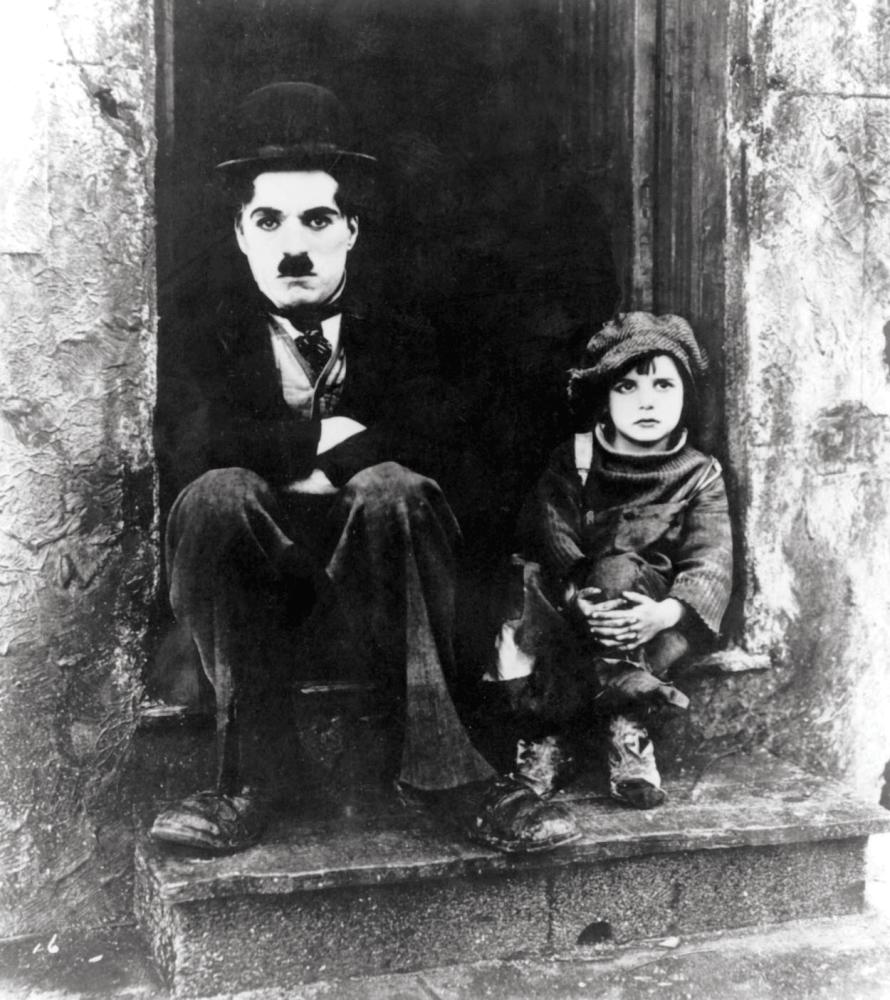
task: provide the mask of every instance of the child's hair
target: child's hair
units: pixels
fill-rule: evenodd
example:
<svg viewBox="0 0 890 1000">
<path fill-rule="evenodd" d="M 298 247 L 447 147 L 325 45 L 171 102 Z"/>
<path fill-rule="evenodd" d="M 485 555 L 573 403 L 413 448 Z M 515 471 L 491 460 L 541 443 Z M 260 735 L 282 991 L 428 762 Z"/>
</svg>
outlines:
<svg viewBox="0 0 890 1000">
<path fill-rule="evenodd" d="M 609 396 L 614 386 L 632 372 L 647 375 L 653 371 L 656 357 L 669 357 L 674 363 L 683 385 L 683 405 L 678 423 L 670 437 L 669 446 L 675 444 L 683 430 L 694 424 L 697 410 L 697 396 L 694 384 L 684 366 L 680 364 L 667 352 L 655 350 L 640 355 L 632 359 L 607 381 L 601 382 L 601 391 L 594 406 L 592 424 L 602 426 L 604 435 L 607 441 L 613 443 L 615 436 L 615 428 L 610 415 Z"/>
<path fill-rule="evenodd" d="M 608 392 L 617 380 L 641 364 L 659 356 L 671 357 L 682 377 L 684 389 L 683 424 L 688 427 L 695 419 L 697 384 L 706 376 L 708 368 L 707 357 L 696 341 L 692 328 L 684 318 L 671 314 L 655 315 L 647 312 L 636 311 L 619 315 L 607 323 L 590 338 L 584 353 L 582 367 L 570 369 L 567 388 L 570 406 L 577 430 L 590 430 L 596 420 L 602 420 L 603 409 L 608 410 Z"/>
</svg>

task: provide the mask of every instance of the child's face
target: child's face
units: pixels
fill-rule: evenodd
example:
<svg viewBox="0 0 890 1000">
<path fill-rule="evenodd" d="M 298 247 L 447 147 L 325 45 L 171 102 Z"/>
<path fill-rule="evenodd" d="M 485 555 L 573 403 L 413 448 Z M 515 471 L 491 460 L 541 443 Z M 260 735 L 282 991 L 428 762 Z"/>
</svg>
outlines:
<svg viewBox="0 0 890 1000">
<path fill-rule="evenodd" d="M 638 369 L 632 370 L 613 384 L 609 393 L 609 413 L 615 428 L 614 448 L 625 453 L 638 453 L 666 451 L 670 436 L 679 424 L 683 410 L 684 394 L 683 382 L 673 359 L 665 355 L 659 355 L 653 358 L 647 373 L 641 373 Z"/>
</svg>

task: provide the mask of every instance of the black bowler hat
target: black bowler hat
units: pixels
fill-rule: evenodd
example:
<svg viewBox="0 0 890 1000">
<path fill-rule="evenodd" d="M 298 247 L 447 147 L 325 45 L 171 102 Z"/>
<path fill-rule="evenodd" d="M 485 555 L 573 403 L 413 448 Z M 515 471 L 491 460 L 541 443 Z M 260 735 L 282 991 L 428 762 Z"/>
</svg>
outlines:
<svg viewBox="0 0 890 1000">
<path fill-rule="evenodd" d="M 334 94 L 326 88 L 306 82 L 281 82 L 267 85 L 249 94 L 235 110 L 230 149 L 233 156 L 216 165 L 217 171 L 229 176 L 265 169 L 329 169 L 339 164 L 369 167 L 376 163 L 376 157 L 353 150 L 352 124 L 346 110 Z"/>
</svg>

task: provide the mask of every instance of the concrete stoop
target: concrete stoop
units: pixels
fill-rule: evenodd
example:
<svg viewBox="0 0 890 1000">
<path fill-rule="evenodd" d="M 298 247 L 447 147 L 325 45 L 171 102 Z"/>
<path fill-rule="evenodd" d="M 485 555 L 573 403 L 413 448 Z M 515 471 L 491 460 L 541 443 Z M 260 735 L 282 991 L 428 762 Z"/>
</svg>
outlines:
<svg viewBox="0 0 890 1000">
<path fill-rule="evenodd" d="M 869 834 L 890 830 L 890 813 L 855 799 L 837 785 L 808 776 L 764 753 L 731 753 L 685 766 L 664 781 L 670 799 L 663 807 L 646 813 L 620 808 L 594 786 L 575 785 L 559 795 L 573 806 L 583 831 L 582 840 L 548 855 L 512 857 L 478 848 L 425 813 L 408 810 L 388 800 L 324 820 L 282 816 L 257 848 L 232 857 L 203 859 L 160 848 L 143 839 L 137 847 L 136 912 L 159 967 L 176 996 L 201 996 L 267 987 L 288 988 L 317 980 L 521 956 L 541 956 L 679 934 L 857 912 L 863 905 L 865 845 Z"/>
</svg>

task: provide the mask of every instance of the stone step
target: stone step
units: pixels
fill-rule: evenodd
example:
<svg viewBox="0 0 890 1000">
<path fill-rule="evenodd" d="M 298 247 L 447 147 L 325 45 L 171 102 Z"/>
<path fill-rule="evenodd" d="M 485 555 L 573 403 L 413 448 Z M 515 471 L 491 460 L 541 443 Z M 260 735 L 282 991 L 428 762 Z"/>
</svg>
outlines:
<svg viewBox="0 0 890 1000">
<path fill-rule="evenodd" d="M 159 968 L 177 996 L 202 996 L 264 987 L 286 989 L 319 979 L 421 968 L 459 962 L 597 948 L 655 937 L 854 912 L 863 904 L 865 846 L 869 834 L 890 831 L 890 813 L 859 801 L 835 784 L 809 776 L 763 752 L 729 752 L 703 759 L 686 758 L 665 780 L 668 803 L 648 813 L 624 809 L 607 799 L 595 781 L 577 782 L 558 797 L 572 804 L 584 833 L 582 840 L 550 854 L 516 858 L 477 847 L 431 816 L 373 794 L 359 811 L 280 817 L 259 846 L 225 858 L 197 858 L 141 840 L 137 846 L 135 907 Z"/>
</svg>

